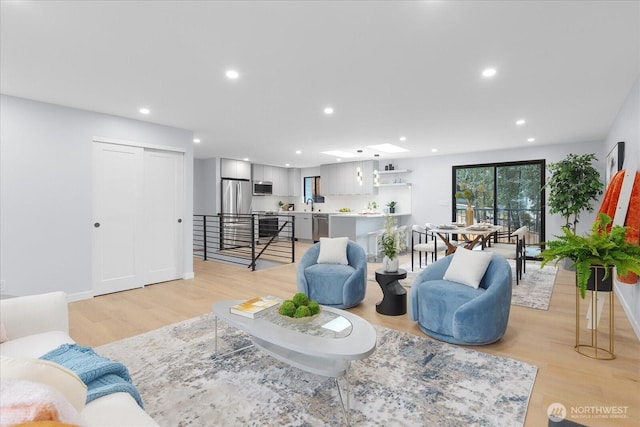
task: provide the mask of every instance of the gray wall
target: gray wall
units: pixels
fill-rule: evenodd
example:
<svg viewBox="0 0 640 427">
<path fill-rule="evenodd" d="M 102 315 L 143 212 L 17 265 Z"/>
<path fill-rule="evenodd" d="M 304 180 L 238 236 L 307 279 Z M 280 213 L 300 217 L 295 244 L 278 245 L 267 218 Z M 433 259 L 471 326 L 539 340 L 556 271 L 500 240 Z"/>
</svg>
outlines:
<svg viewBox="0 0 640 427">
<path fill-rule="evenodd" d="M 640 166 L 640 76 L 639 76 L 614 122 L 607 137 L 604 150 L 608 153 L 618 141 L 625 141 L 625 160 L 633 157 L 637 160 L 636 167 Z M 628 317 L 637 336 L 640 340 L 640 284 L 630 285 L 618 283 L 616 286 L 616 294 Z"/>
<path fill-rule="evenodd" d="M 194 214 L 199 215 L 214 215 L 218 213 L 218 190 L 220 187 L 220 182 L 217 176 L 218 166 L 218 158 L 211 158 L 207 159 L 194 159 Z"/>
<path fill-rule="evenodd" d="M 185 150 L 185 277 L 193 277 L 192 239 L 193 193 L 193 152 L 191 131 L 2 95 L 0 99 L 0 269 L 0 278 L 5 281 L 5 294 L 27 295 L 58 290 L 68 292 L 70 300 L 86 298 L 92 295 L 91 271 L 92 265 L 92 141 L 95 136 L 156 145 L 178 147 Z"/>
</svg>

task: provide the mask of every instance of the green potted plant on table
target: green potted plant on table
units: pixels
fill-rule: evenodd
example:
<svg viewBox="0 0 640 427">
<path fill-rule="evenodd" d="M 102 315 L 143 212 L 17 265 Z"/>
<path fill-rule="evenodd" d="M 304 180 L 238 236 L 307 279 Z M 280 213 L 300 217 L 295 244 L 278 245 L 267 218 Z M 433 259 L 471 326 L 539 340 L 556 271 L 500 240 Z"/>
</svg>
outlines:
<svg viewBox="0 0 640 427">
<path fill-rule="evenodd" d="M 616 274 L 625 275 L 630 272 L 640 274 L 640 247 L 632 244 L 625 240 L 627 228 L 619 225 L 612 226 L 612 219 L 607 215 L 601 212 L 593 225 L 590 233 L 580 236 L 576 235 L 567 227 L 563 227 L 564 236 L 556 236 L 558 240 L 546 242 L 546 248 L 541 254 L 542 266 L 553 260 L 557 262 L 564 259 L 569 259 L 575 263 L 577 277 L 576 281 L 582 298 L 585 298 L 589 283 L 593 283 L 595 279 L 599 279 L 594 271 L 598 269 L 605 269 L 601 279 L 606 282 L 608 278 L 608 285 L 598 285 L 598 290 L 605 291 L 612 289 L 613 277 L 612 268 L 616 267 Z"/>
<path fill-rule="evenodd" d="M 396 204 L 398 204 L 394 201 L 391 201 L 387 203 L 387 207 L 389 208 L 389 213 L 393 214 L 394 213 L 395 213 Z"/>
<path fill-rule="evenodd" d="M 380 239 L 380 248 L 384 255 L 383 262 L 383 268 L 385 272 L 397 272 L 399 267 L 399 253 L 406 248 L 406 237 L 404 233 L 398 231 L 396 227 L 397 223 L 395 217 L 389 215 L 385 215 L 384 231 Z"/>
</svg>

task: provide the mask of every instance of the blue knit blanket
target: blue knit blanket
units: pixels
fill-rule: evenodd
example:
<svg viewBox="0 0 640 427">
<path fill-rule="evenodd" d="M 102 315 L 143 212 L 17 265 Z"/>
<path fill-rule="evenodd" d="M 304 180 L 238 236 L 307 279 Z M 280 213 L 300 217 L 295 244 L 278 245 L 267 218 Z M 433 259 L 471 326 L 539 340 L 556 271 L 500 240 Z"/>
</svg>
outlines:
<svg viewBox="0 0 640 427">
<path fill-rule="evenodd" d="M 139 406 L 143 408 L 142 400 L 138 391 L 133 385 L 127 368 L 123 364 L 112 361 L 97 354 L 91 348 L 80 346 L 76 344 L 64 344 L 46 354 L 40 358 L 62 365 L 76 373 L 88 387 L 86 403 L 103 396 L 118 392 L 127 392 L 135 399 Z"/>
</svg>

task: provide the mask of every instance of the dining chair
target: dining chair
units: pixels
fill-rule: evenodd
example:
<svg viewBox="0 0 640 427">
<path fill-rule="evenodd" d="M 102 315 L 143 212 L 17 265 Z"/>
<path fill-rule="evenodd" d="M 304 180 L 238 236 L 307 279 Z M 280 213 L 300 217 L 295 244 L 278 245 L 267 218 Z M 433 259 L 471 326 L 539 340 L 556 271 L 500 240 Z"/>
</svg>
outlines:
<svg viewBox="0 0 640 427">
<path fill-rule="evenodd" d="M 519 285 L 519 281 L 524 273 L 526 273 L 526 246 L 525 237 L 528 230 L 529 229 L 525 226 L 519 228 L 511 233 L 503 234 L 499 236 L 494 236 L 494 240 L 502 236 L 507 238 L 508 242 L 494 242 L 485 247 L 484 250 L 497 253 L 507 259 L 511 259 L 515 260 L 516 268 L 516 284 Z"/>
<path fill-rule="evenodd" d="M 439 251 L 444 253 L 447 249 L 447 245 L 432 232 L 428 231 L 431 229 L 436 227 L 432 224 L 427 223 L 425 226 L 415 225 L 412 226 L 411 239 L 412 255 L 411 264 L 412 272 L 414 269 L 414 253 L 418 251 L 419 268 L 422 268 L 421 262 L 423 252 L 425 259 L 425 267 L 427 264 L 427 254 L 431 254 L 432 263 L 433 262 L 437 261 Z"/>
</svg>

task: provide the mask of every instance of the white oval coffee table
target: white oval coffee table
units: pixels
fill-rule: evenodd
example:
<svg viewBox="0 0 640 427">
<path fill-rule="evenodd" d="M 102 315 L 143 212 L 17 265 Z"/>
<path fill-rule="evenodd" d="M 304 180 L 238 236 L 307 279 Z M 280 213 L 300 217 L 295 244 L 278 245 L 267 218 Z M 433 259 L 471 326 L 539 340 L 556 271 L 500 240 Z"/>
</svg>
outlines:
<svg viewBox="0 0 640 427">
<path fill-rule="evenodd" d="M 216 338 L 215 349 L 217 355 L 217 322 L 218 318 L 250 335 L 255 346 L 271 356 L 290 365 L 308 372 L 323 376 L 335 378 L 336 383 L 347 421 L 349 424 L 349 388 L 348 373 L 351 360 L 364 360 L 374 352 L 376 345 L 376 332 L 372 325 L 358 316 L 343 310 L 322 306 L 321 314 L 310 322 L 301 324 L 289 322 L 277 313 L 277 306 L 268 309 L 253 319 L 230 313 L 230 307 L 242 302 L 242 300 L 225 300 L 213 304 L 213 313 L 215 317 Z M 346 406 L 343 400 L 338 381 L 339 377 L 344 377 L 346 385 Z M 247 347 L 224 354 L 227 355 L 244 349 Z"/>
</svg>

